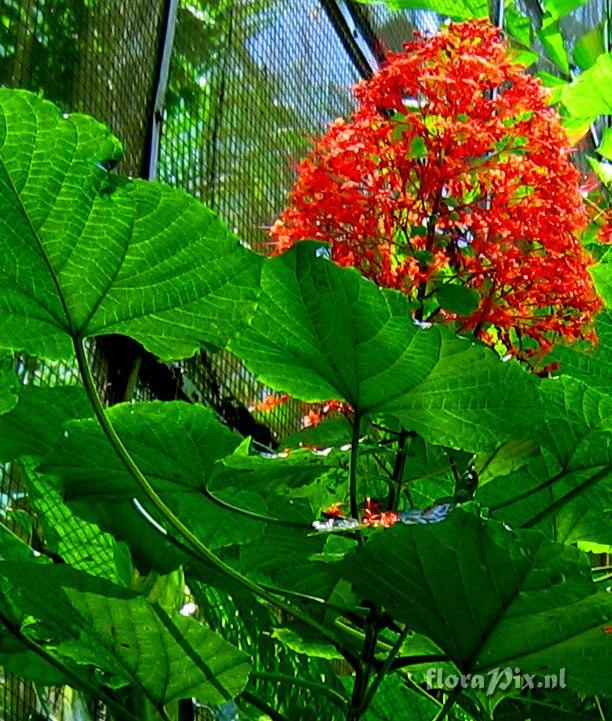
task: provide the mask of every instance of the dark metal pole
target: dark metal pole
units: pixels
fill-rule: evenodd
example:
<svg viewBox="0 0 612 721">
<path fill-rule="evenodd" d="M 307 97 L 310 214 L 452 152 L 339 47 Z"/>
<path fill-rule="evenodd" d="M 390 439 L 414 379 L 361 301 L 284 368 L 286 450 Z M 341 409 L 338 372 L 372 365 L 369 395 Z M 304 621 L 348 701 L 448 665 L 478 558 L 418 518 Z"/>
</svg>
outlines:
<svg viewBox="0 0 612 721">
<path fill-rule="evenodd" d="M 153 180 L 157 174 L 159 147 L 163 117 L 163 112 L 168 81 L 170 63 L 172 52 L 175 32 L 178 7 L 178 0 L 166 0 L 165 5 L 157 57 L 155 83 L 155 94 L 148 118 L 147 136 L 142 165 L 142 177 Z"/>
</svg>

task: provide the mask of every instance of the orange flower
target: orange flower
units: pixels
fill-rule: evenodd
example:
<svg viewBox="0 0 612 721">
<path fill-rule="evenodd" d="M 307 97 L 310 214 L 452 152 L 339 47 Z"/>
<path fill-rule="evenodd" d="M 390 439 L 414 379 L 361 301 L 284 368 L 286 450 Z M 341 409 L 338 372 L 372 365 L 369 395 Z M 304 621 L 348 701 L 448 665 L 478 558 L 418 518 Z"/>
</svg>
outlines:
<svg viewBox="0 0 612 721">
<path fill-rule="evenodd" d="M 571 146 L 556 111 L 549 106 L 546 89 L 512 60 L 500 32 L 484 19 L 449 25 L 434 37 L 419 37 L 405 45 L 406 53 L 390 54 L 384 68 L 355 88 L 358 108 L 348 120 L 337 119 L 299 166 L 298 178 L 290 196 L 290 204 L 269 231 L 279 253 L 303 239 L 320 239 L 331 244 L 333 259 L 341 265 L 355 267 L 380 285 L 395 288 L 424 303 L 439 282 L 455 282 L 478 292 L 478 308 L 468 316 L 437 314 L 437 319 L 457 321 L 461 330 L 470 330 L 490 344 L 504 344 L 508 352 L 540 362 L 556 340 L 593 339 L 593 318 L 601 306 L 587 269 L 594 261 L 584 250 L 579 239 L 588 221 L 579 185 L 580 175 L 570 161 Z"/>
<path fill-rule="evenodd" d="M 265 396 L 263 400 L 251 405 L 250 409 L 259 412 L 268 412 L 282 404 L 288 402 L 290 398 L 288 394 L 281 394 L 277 396 L 270 394 Z"/>
</svg>

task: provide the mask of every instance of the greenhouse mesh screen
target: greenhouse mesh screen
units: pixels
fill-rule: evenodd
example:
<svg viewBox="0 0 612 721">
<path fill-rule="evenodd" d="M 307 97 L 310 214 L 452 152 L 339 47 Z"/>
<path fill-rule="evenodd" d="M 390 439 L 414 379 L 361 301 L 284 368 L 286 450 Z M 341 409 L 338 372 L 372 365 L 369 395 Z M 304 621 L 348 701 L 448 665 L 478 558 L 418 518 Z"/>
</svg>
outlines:
<svg viewBox="0 0 612 721">
<path fill-rule="evenodd" d="M 428 13 L 391 13 L 381 5 L 369 7 L 317 0 L 179 0 L 165 104 L 161 119 L 158 176 L 163 181 L 185 189 L 217 210 L 233 231 L 254 248 L 267 252 L 267 229 L 283 207 L 294 177 L 296 161 L 305 154 L 313 137 L 332 119 L 351 110 L 350 88 L 364 70 L 356 37 L 368 44 L 371 57 L 382 58 L 387 50 L 398 50 L 414 29 L 434 30 L 438 19 Z M 67 111 L 85 111 L 107 124 L 124 143 L 125 159 L 118 170 L 133 176 L 144 175 L 149 156 L 149 132 L 154 120 L 154 99 L 160 76 L 163 32 L 171 2 L 159 0 L 0 0 L 0 83 L 38 91 Z M 255 407 L 269 392 L 227 353 L 204 353 L 159 375 L 159 364 L 146 362 L 146 354 L 119 339 L 89 347 L 99 385 L 109 403 L 126 398 L 134 368 L 141 374 L 129 392 L 136 398 L 179 398 L 210 404 L 234 427 L 268 446 L 282 444 L 282 438 L 299 428 L 303 408 L 297 403 L 285 404 L 269 415 L 258 414 Z M 30 718 L 104 718 L 104 709 L 78 707 L 79 698 L 56 690 L 41 690 L 0 671 L 0 721 L 23 721 Z M 37 514 L 60 526 L 67 508 L 51 496 L 35 503 L 18 468 L 0 468 L 0 517 L 18 532 L 26 532 L 31 522 L 37 527 Z M 22 357 L 17 365 L 23 382 L 51 386 L 78 383 L 75 367 Z M 238 620 L 231 630 L 237 643 L 258 644 L 258 655 L 274 663 L 284 663 L 269 640 L 245 638 Z M 86 527 L 71 518 L 71 535 L 63 538 L 64 553 L 79 553 Z M 575 16 L 577 27 L 600 19 L 604 0 L 589 3 L 589 17 Z M 211 622 L 219 621 L 226 598 L 206 598 Z M 337 20 L 340 11 L 358 23 L 358 30 Z M 198 719 L 215 718 L 212 710 L 198 709 Z M 313 718 L 325 718 L 315 708 Z"/>
<path fill-rule="evenodd" d="M 256 248 L 265 250 L 266 229 L 284 204 L 286 191 L 292 181 L 295 161 L 304 153 L 312 136 L 321 131 L 329 120 L 350 109 L 348 90 L 359 77 L 322 5 L 317 0 L 225 2 L 179 2 L 160 153 L 159 177 L 199 197 L 216 209 L 236 233 Z M 165 15 L 172 4 L 147 0 L 1 0 L 0 5 L 0 83 L 38 91 L 65 110 L 87 112 L 107 124 L 124 143 L 125 159 L 118 170 L 133 176 L 144 174 L 149 152 L 147 145 L 160 62 Z M 176 381 L 176 369 L 170 369 L 163 397 L 186 397 L 212 404 L 235 426 L 269 446 L 298 428 L 302 411 L 298 404 L 289 404 L 270 417 L 253 418 L 248 411 L 268 393 L 231 355 L 202 353 L 182 366 L 182 377 Z M 67 507 L 49 494 L 37 499 L 18 467 L 0 468 L 0 511 L 3 520 L 19 533 L 28 534 L 31 521 L 36 529 L 39 515 L 55 526 L 70 525 L 71 533 L 61 539 L 63 554 L 78 554 L 90 528 L 64 516 Z M 54 689 L 39 689 L 0 670 L 0 720 L 22 721 L 38 714 L 50 718 L 72 718 L 80 702 L 83 715 L 103 718 L 103 709 L 85 708 L 79 699 Z M 118 342 L 89 348 L 100 388 L 109 401 L 119 400 L 110 386 L 131 352 Z M 50 386 L 78 383 L 75 367 L 21 357 L 18 366 L 22 382 Z M 159 395 L 159 383 L 153 390 L 147 376 L 142 374 L 134 395 L 140 399 Z M 212 717 L 209 711 L 198 709 L 198 718 Z M 272 644 L 261 657 L 275 656 Z"/>
</svg>

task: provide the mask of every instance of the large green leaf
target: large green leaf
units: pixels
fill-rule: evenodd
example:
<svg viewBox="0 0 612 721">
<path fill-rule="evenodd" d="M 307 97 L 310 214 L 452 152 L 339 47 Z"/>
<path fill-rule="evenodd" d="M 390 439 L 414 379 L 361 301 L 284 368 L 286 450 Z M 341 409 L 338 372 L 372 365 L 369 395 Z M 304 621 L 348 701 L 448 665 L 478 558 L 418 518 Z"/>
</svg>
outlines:
<svg viewBox="0 0 612 721">
<path fill-rule="evenodd" d="M 563 87 L 561 97 L 563 103 L 571 115 L 578 117 L 594 118 L 601 114 L 612 114 L 612 53 L 601 54 L 592 66 L 583 72 L 571 83 Z"/>
<path fill-rule="evenodd" d="M 363 717 L 363 721 L 396 721 L 400 719 L 407 721 L 431 721 L 440 709 L 433 697 L 423 694 L 408 686 L 399 674 L 389 674 L 381 684 L 374 697 L 372 703 Z M 453 721 L 455 717 L 451 714 L 450 719 Z"/>
<path fill-rule="evenodd" d="M 368 541 L 364 548 L 346 557 L 340 564 L 343 574 L 361 597 L 382 604 L 397 620 L 430 637 L 464 673 L 483 672 L 493 668 L 518 667 L 525 673 L 557 673 L 565 667 L 568 684 L 586 692 L 612 694 L 612 659 L 609 652 L 609 638 L 601 631 L 612 616 L 612 595 L 598 592 L 590 579 L 587 557 L 575 550 L 549 542 L 537 531 L 514 531 L 459 508 L 444 522 L 429 526 L 397 526 L 379 533 Z"/>
<path fill-rule="evenodd" d="M 242 440 L 218 421 L 210 409 L 180 402 L 153 402 L 137 404 L 119 404 L 107 410 L 108 416 L 137 464 L 167 506 L 210 548 L 240 547 L 241 570 L 280 583 L 299 583 L 302 590 L 306 587 L 306 577 L 309 573 L 328 589 L 337 577 L 326 573 L 328 567 L 325 563 L 313 564 L 309 557 L 322 551 L 325 537 L 310 537 L 314 501 L 304 499 L 320 495 L 317 484 L 311 485 L 314 478 L 325 470 L 321 459 L 302 450 L 296 457 L 264 459 L 245 455 L 245 448 L 231 456 Z M 59 483 L 68 506 L 80 517 L 94 523 L 129 545 L 140 567 L 165 572 L 189 561 L 190 573 L 211 583 L 218 583 L 209 568 L 201 568 L 184 548 L 168 538 L 176 535 L 174 529 L 165 529 L 154 523 L 161 520 L 150 503 L 143 498 L 136 484 L 112 450 L 95 420 L 86 419 L 68 422 L 56 448 L 38 469 L 52 482 Z M 234 508 L 221 507 L 205 493 L 206 488 Z M 290 526 L 267 524 L 270 516 L 296 525 Z M 245 516 L 239 509 L 264 516 L 260 518 Z M 302 468 L 299 457 L 309 457 Z"/>
<path fill-rule="evenodd" d="M 513 527 L 536 524 L 544 530 L 554 533 L 554 537 L 567 542 L 586 540 L 612 543 L 609 503 L 612 498 L 612 398 L 568 376 L 547 380 L 543 385 L 543 395 L 546 401 L 546 420 L 537 438 L 543 448 L 543 452 L 521 464 L 517 470 L 510 468 L 479 488 L 476 497 L 482 504 L 491 508 L 495 517 L 510 523 Z"/>
<path fill-rule="evenodd" d="M 597 149 L 597 152 L 608 160 L 612 160 L 612 128 L 608 127 L 604 128 L 601 141 Z"/>
<path fill-rule="evenodd" d="M 117 542 L 110 534 L 101 531 L 98 526 L 77 517 L 62 499 L 60 493 L 35 472 L 29 470 L 27 477 L 29 500 L 36 514 L 36 519 L 40 527 L 45 550 L 56 554 L 72 567 L 106 579 L 118 584 L 127 586 L 131 583 L 132 569 L 129 549 L 122 543 Z"/>
<path fill-rule="evenodd" d="M 553 18 L 548 12 L 544 18 L 541 29 L 537 34 L 548 57 L 557 67 L 566 78 L 570 73 L 568 53 L 565 44 L 565 39 L 560 29 L 558 21 Z"/>
<path fill-rule="evenodd" d="M 594 64 L 599 56 L 605 52 L 605 45 L 604 36 L 606 25 L 605 21 L 604 20 L 580 37 L 575 46 L 573 53 L 573 57 L 576 65 L 582 70 L 586 70 Z"/>
<path fill-rule="evenodd" d="M 220 507 L 206 497 L 204 490 L 210 479 L 216 461 L 229 455 L 239 444 L 240 438 L 217 420 L 210 409 L 181 402 L 156 402 L 136 404 L 119 404 L 107 410 L 108 416 L 135 461 L 167 506 L 207 545 L 213 548 L 252 541 L 261 535 L 266 524 Z M 39 470 L 58 476 L 68 504 L 79 515 L 124 539 L 134 549 L 145 549 L 149 546 L 158 553 L 163 550 L 163 536 L 133 503 L 134 498 L 154 519 L 157 514 L 151 505 L 143 499 L 138 487 L 112 449 L 96 421 L 89 419 L 67 423 L 65 434 L 53 453 Z M 246 488 L 232 495 L 232 503 L 256 512 L 267 512 L 261 495 Z"/>
<path fill-rule="evenodd" d="M 192 696 L 204 702 L 218 703 L 239 693 L 244 687 L 248 674 L 247 657 L 216 634 L 193 619 L 169 613 L 136 593 L 65 566 L 6 563 L 0 564 L 0 611 L 13 617 L 26 636 L 47 650 L 56 659 L 80 666 L 94 666 L 103 672 L 105 685 L 118 686 L 133 682 L 157 707 L 174 700 Z"/>
<path fill-rule="evenodd" d="M 66 562 L 75 567 L 117 582 L 126 582 L 130 574 L 129 552 L 125 546 L 116 542 L 110 535 L 101 532 L 99 528 L 76 517 L 63 501 L 57 489 L 34 472 L 33 467 L 37 459 L 51 452 L 61 435 L 63 426 L 69 420 L 91 416 L 91 407 L 81 386 L 61 386 L 51 387 L 21 386 L 19 393 L 19 403 L 12 411 L 0 417 L 0 463 L 21 459 L 20 468 L 26 480 L 30 503 L 35 511 L 39 532 L 45 551 L 50 551 L 62 557 Z"/>
<path fill-rule="evenodd" d="M 560 363 L 559 373 L 563 375 L 569 375 L 584 382 L 594 389 L 612 395 L 612 317 L 609 311 L 600 314 L 597 320 L 596 327 L 598 341 L 596 345 L 575 343 L 570 346 L 557 346 L 550 358 Z"/>
<path fill-rule="evenodd" d="M 612 257 L 607 256 L 598 263 L 590 268 L 590 272 L 593 278 L 597 290 L 608 309 L 612 309 Z"/>
<path fill-rule="evenodd" d="M 26 646 L 20 636 L 20 630 L 12 623 L 14 619 L 4 614 L 0 607 L 0 665 L 22 678 L 45 684 L 64 684 L 69 681 L 64 673 Z M 49 563 L 49 559 L 42 556 L 36 557 L 32 549 L 9 529 L 4 524 L 0 523 L 0 568 L 3 562 L 36 563 L 40 564 Z"/>
<path fill-rule="evenodd" d="M 416 430 L 429 441 L 466 450 L 483 450 L 497 445 L 501 439 L 530 433 L 529 425 L 537 415 L 537 380 L 513 362 L 502 363 L 491 350 L 455 336 L 451 329 L 440 326 L 420 328 L 412 321 L 410 301 L 398 292 L 380 288 L 353 269 L 340 268 L 318 252 L 319 244 L 303 241 L 287 253 L 266 262 L 262 276 L 262 299 L 252 322 L 232 344 L 232 349 L 261 381 L 306 401 L 321 401 L 332 398 L 342 399 L 363 413 L 392 414 L 408 429 Z"/>
<path fill-rule="evenodd" d="M 91 407 L 81 386 L 38 387 L 30 385 L 19 388 L 19 403 L 11 412 L 0 416 L 0 462 L 9 462 L 25 456 L 40 457 L 50 452 L 61 434 L 64 423 L 71 419 L 87 417 L 92 415 Z"/>
<path fill-rule="evenodd" d="M 214 214 L 184 192 L 155 183 L 123 179 L 107 171 L 107 166 L 121 158 L 120 144 L 105 127 L 85 115 L 62 115 L 56 107 L 31 93 L 0 88 L 0 265 L 3 275 L 0 293 L 0 345 L 48 358 L 72 358 L 71 338 L 117 333 L 128 334 L 165 359 L 190 356 L 205 341 L 222 347 L 253 310 L 261 258 L 244 248 Z"/>
</svg>

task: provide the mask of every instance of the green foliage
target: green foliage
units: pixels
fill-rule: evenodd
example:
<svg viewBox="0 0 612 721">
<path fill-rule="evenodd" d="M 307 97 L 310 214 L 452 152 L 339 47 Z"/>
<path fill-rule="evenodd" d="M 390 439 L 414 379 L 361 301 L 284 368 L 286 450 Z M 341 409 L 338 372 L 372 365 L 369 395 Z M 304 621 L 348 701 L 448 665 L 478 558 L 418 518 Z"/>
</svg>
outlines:
<svg viewBox="0 0 612 721">
<path fill-rule="evenodd" d="M 587 560 L 575 550 L 549 543 L 536 531 L 516 531 L 485 520 L 466 510 L 456 510 L 445 523 L 432 526 L 396 527 L 370 540 L 364 549 L 348 555 L 342 563 L 342 571 L 361 597 L 382 605 L 399 621 L 430 637 L 465 674 L 508 666 L 518 666 L 526 672 L 549 673 L 559 669 L 561 658 L 567 670 L 568 682 L 594 693 L 612 693 L 609 675 L 595 670 L 607 666 L 608 642 L 600 627 L 607 620 L 610 609 L 608 594 L 598 592 L 589 577 Z"/>
<path fill-rule="evenodd" d="M 386 4 L 391 10 L 430 10 L 451 18 L 457 20 L 464 20 L 473 17 L 489 17 L 489 5 L 487 0 L 463 0 L 456 2 L 449 0 L 357 0 L 365 4 Z"/>
<path fill-rule="evenodd" d="M 4 562 L 0 571 L 0 618 L 20 627 L 20 635 L 42 647 L 47 647 L 49 656 L 78 674 L 81 666 L 96 665 L 103 677 L 97 682 L 115 689 L 133 683 L 157 709 L 173 700 L 193 696 L 204 702 L 218 703 L 237 694 L 244 687 L 248 674 L 248 658 L 198 622 L 175 613 L 169 614 L 158 604 L 152 603 L 140 595 L 70 568 L 54 565 Z M 11 656 L 0 659 L 12 671 Z M 29 592 L 36 586 L 36 593 Z"/>
<path fill-rule="evenodd" d="M 598 56 L 595 62 L 562 90 L 562 102 L 572 116 L 594 119 L 601 114 L 612 114 L 612 53 L 606 53 Z"/>
<path fill-rule="evenodd" d="M 264 383 L 306 401 L 324 401 L 333 397 L 345 400 L 360 414 L 387 414 L 400 420 L 405 428 L 415 430 L 432 442 L 472 450 L 486 450 L 501 436 L 525 428 L 525 414 L 538 403 L 534 379 L 513 363 L 502 364 L 487 350 L 457 336 L 446 327 L 419 328 L 412 320 L 410 301 L 400 293 L 378 287 L 351 269 L 340 269 L 319 252 L 320 244 L 303 241 L 286 253 L 265 263 L 262 275 L 262 299 L 250 326 L 229 346 Z M 460 426 L 455 422 L 458 415 L 464 419 Z"/>
<path fill-rule="evenodd" d="M 105 128 L 87 116 L 62 116 L 53 105 L 27 92 L 0 90 L 0 188 L 1 346 L 53 358 L 76 358 L 84 387 L 19 389 L 8 361 L 0 367 L 0 459 L 24 480 L 35 515 L 22 537 L 0 524 L 0 665 L 37 684 L 66 684 L 104 702 L 112 720 L 174 721 L 179 699 L 192 697 L 214 707 L 234 697 L 244 720 L 268 711 L 282 718 L 370 721 L 537 717 L 538 689 L 499 691 L 489 698 L 481 688 L 427 689 L 427 671 L 486 674 L 508 666 L 536 676 L 563 672 L 567 687 L 554 708 L 562 716 L 604 707 L 612 697 L 609 634 L 612 600 L 574 543 L 612 544 L 610 321 L 606 314 L 598 319 L 599 346 L 557 348 L 561 377 L 542 379 L 449 327 L 415 323 L 409 300 L 329 261 L 321 244 L 306 241 L 282 256 L 266 260 L 243 247 L 212 212 L 178 190 L 118 177 L 108 166 L 120 157 L 120 144 Z M 326 450 L 261 455 L 201 405 L 175 401 L 124 403 L 106 409 L 98 396 L 83 340 L 115 331 L 131 336 L 164 359 L 181 359 L 207 343 L 231 348 L 259 380 L 305 401 L 345 400 L 354 412 L 288 441 L 327 444 Z M 355 512 L 364 497 L 374 497 L 396 522 L 343 527 L 328 507 L 337 500 Z M 588 114 L 601 108 L 585 81 L 578 80 L 560 91 L 569 111 Z M 458 286 L 442 285 L 431 301 L 457 313 L 468 312 L 474 300 Z M 611 277 L 604 252 L 592 272 L 605 298 Z M 548 3 L 552 27 L 575 3 Z M 331 534 L 311 526 L 326 508 Z M 602 56 L 583 74 L 603 72 Z"/>
<path fill-rule="evenodd" d="M 205 341 L 223 346 L 252 310 L 260 263 L 257 256 L 242 247 L 213 214 L 183 192 L 152 183 L 125 180 L 109 173 L 108 167 L 121 158 L 120 142 L 96 121 L 81 115 L 62 116 L 56 107 L 27 93 L 0 89 L 0 210 L 5 280 L 0 298 L 3 317 L 1 342 L 5 347 L 51 358 L 69 358 L 73 354 L 71 339 L 114 333 L 130 334 L 153 352 L 167 359 L 189 356 Z"/>
<path fill-rule="evenodd" d="M 583 71 L 588 69 L 596 62 L 598 57 L 606 52 L 605 45 L 604 35 L 606 28 L 606 22 L 601 22 L 594 28 L 585 33 L 578 41 L 575 46 L 573 53 L 573 58 L 576 65 Z"/>
</svg>

